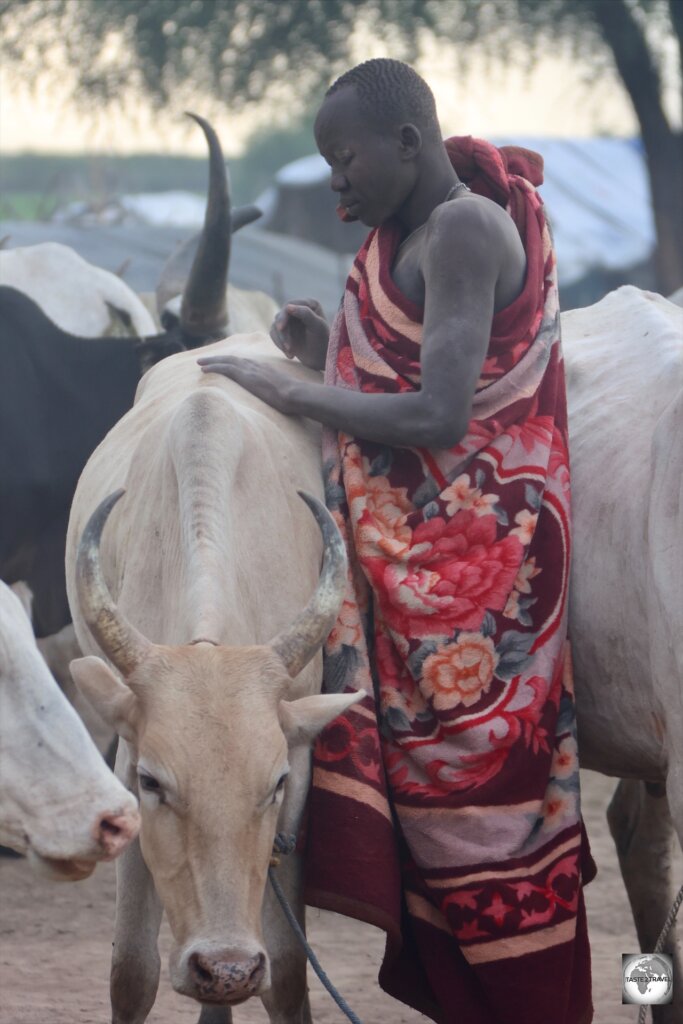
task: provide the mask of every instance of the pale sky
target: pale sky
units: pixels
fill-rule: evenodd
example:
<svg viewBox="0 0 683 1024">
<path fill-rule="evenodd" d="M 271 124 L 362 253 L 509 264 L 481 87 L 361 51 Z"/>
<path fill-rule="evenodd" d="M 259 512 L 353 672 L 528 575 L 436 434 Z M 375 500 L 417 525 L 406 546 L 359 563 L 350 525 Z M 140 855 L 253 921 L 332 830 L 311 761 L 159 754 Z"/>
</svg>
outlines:
<svg viewBox="0 0 683 1024">
<path fill-rule="evenodd" d="M 626 95 L 614 73 L 608 71 L 592 82 L 586 82 L 585 70 L 569 57 L 558 54 L 540 60 L 532 69 L 524 70 L 494 61 L 473 60 L 471 74 L 462 82 L 447 49 L 434 44 L 415 65 L 434 90 L 444 134 L 472 134 L 482 136 L 589 136 L 597 134 L 637 135 L 637 124 Z M 154 114 L 144 102 L 137 101 L 126 110 L 95 111 L 91 116 L 75 109 L 67 100 L 68 88 L 41 84 L 33 95 L 13 85 L 0 68 L 0 150 L 6 153 L 22 151 L 125 153 L 138 151 L 205 155 L 205 140 L 182 116 L 183 105 Z M 235 114 L 208 112 L 228 154 L 238 155 L 250 130 L 284 115 L 276 104 Z M 368 47 L 367 40 L 359 49 L 358 60 L 385 54 L 380 44 Z M 202 113 L 201 100 L 194 100 L 194 109 Z"/>
</svg>

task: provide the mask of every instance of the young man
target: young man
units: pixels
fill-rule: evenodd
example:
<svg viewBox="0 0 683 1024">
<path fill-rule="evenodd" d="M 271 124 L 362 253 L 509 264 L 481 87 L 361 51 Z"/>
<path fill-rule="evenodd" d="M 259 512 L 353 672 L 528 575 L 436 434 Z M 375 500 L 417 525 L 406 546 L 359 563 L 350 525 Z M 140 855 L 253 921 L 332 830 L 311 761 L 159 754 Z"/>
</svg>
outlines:
<svg viewBox="0 0 683 1024">
<path fill-rule="evenodd" d="M 364 688 L 374 695 L 328 729 L 316 747 L 307 853 L 309 902 L 384 926 L 389 940 L 380 979 L 385 989 L 443 1024 L 587 1024 L 592 1018 L 589 957 L 581 883 L 594 871 L 580 820 L 574 710 L 566 638 L 566 604 L 569 557 L 569 477 L 555 260 L 540 198 L 533 187 L 542 181 L 541 158 L 524 150 L 500 150 L 472 137 L 441 140 L 433 97 L 425 82 L 405 63 L 373 59 L 346 73 L 329 89 L 315 122 L 316 142 L 329 165 L 342 219 L 358 219 L 373 229 L 357 256 L 331 333 L 315 301 L 289 303 L 277 316 L 271 335 L 286 354 L 325 371 L 325 384 L 302 383 L 251 361 L 217 357 L 200 360 L 206 372 L 222 372 L 283 412 L 322 421 L 327 501 L 347 542 L 351 566 L 345 604 L 326 646 L 325 687 Z"/>
</svg>

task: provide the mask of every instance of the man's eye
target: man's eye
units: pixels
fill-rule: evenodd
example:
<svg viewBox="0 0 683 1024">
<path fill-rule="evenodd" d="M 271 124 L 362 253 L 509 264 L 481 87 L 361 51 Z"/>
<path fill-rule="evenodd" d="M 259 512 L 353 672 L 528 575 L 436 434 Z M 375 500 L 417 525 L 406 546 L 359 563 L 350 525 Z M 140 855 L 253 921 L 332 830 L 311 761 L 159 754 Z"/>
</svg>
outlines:
<svg viewBox="0 0 683 1024">
<path fill-rule="evenodd" d="M 159 794 L 161 791 L 161 786 L 158 780 L 149 774 L 143 773 L 139 773 L 139 780 L 140 786 L 143 791 Z"/>
</svg>

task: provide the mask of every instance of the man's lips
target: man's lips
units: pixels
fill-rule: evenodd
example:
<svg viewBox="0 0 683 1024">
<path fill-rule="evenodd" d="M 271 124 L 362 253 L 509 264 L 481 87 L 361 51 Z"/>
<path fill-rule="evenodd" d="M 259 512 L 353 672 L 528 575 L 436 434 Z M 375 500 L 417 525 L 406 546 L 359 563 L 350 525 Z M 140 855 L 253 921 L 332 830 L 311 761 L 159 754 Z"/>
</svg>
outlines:
<svg viewBox="0 0 683 1024">
<path fill-rule="evenodd" d="M 340 202 L 337 206 L 336 210 L 338 218 L 344 222 L 352 222 L 358 219 L 359 203 L 357 202 L 346 204 Z"/>
</svg>

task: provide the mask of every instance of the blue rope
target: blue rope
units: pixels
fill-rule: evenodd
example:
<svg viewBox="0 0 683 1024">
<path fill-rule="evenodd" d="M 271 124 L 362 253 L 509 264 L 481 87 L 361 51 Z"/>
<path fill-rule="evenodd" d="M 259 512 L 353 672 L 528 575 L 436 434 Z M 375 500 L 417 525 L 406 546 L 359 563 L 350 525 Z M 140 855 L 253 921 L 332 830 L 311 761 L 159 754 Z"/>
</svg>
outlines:
<svg viewBox="0 0 683 1024">
<path fill-rule="evenodd" d="M 270 881 L 276 896 L 286 918 L 304 950 L 313 969 L 321 982 L 341 1010 L 352 1024 L 363 1024 L 348 1005 L 331 981 L 321 966 L 289 904 L 271 866 L 268 871 Z M 286 855 L 292 852 L 296 845 L 296 837 L 278 833 L 274 841 L 274 850 L 278 853 Z"/>
</svg>

